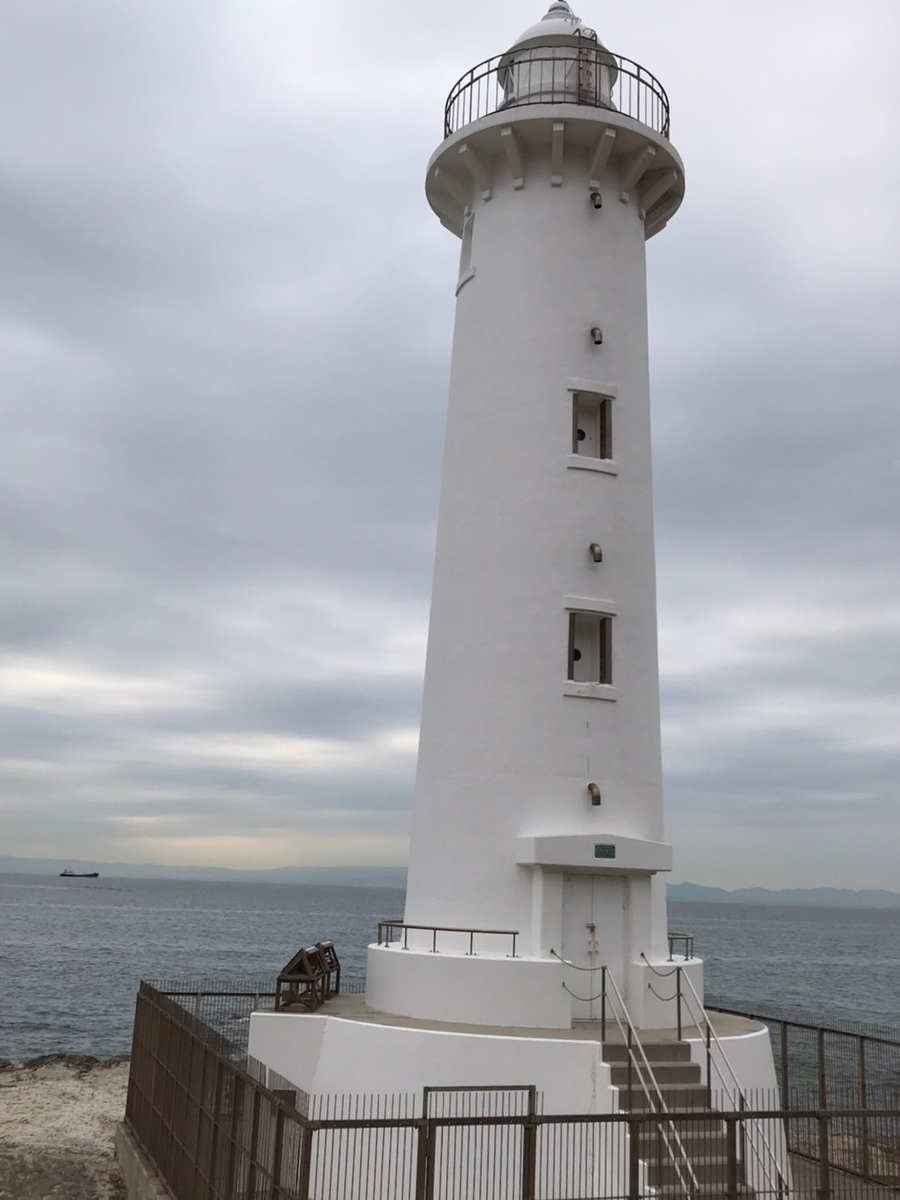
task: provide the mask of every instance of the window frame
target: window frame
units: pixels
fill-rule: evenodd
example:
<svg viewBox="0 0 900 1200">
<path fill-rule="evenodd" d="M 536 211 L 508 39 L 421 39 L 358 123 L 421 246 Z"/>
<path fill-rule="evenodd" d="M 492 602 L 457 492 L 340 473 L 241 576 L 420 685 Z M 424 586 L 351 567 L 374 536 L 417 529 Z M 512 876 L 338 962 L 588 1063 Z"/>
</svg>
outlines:
<svg viewBox="0 0 900 1200">
<path fill-rule="evenodd" d="M 614 463 L 613 408 L 613 396 L 604 391 L 594 391 L 583 388 L 572 388 L 570 392 L 572 403 L 572 434 L 571 455 L 590 463 L 600 463 L 608 465 Z M 587 454 L 579 449 L 580 441 L 578 437 L 580 424 L 584 424 L 584 414 L 579 414 L 579 407 L 589 405 L 596 405 L 597 434 L 599 454 Z"/>
<path fill-rule="evenodd" d="M 568 614 L 567 672 L 566 683 L 578 686 L 610 688 L 614 687 L 612 631 L 613 614 L 608 612 L 578 608 L 569 608 Z M 575 678 L 576 626 L 578 618 L 590 618 L 596 620 L 599 626 L 598 647 L 598 673 L 600 678 L 593 680 L 579 680 Z"/>
</svg>

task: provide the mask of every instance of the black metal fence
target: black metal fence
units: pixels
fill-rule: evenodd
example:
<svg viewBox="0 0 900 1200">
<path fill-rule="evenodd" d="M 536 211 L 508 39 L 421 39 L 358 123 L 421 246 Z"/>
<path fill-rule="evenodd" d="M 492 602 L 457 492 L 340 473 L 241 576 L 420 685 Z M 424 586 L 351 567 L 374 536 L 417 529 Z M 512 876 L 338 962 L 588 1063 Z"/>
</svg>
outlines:
<svg viewBox="0 0 900 1200">
<path fill-rule="evenodd" d="M 900 1031 L 889 1026 L 859 1022 L 771 1005 L 751 1010 L 714 1002 L 710 1008 L 763 1022 L 769 1027 L 782 1104 L 786 1108 L 854 1106 L 900 1109 Z M 223 1037 L 222 1048 L 234 1061 L 246 1065 L 251 1012 L 274 1006 L 275 988 L 271 981 L 223 981 L 153 980 L 149 984 Z M 341 993 L 364 994 L 365 978 L 344 976 L 341 980 Z"/>
<path fill-rule="evenodd" d="M 137 1002 L 125 1120 L 177 1200 L 235 1200 L 239 1197 L 267 1196 L 274 1200 L 297 1200 L 304 1137 L 309 1138 L 295 1110 L 233 1062 L 227 1040 L 174 1001 L 146 984 L 142 984 Z"/>
<path fill-rule="evenodd" d="M 640 65 L 622 56 L 612 54 L 588 38 L 576 46 L 535 47 L 492 58 L 471 69 L 452 88 L 445 106 L 445 136 L 449 136 L 463 127 L 494 113 L 537 104 L 571 104 L 614 111 L 633 118 L 668 138 L 670 129 L 670 105 L 665 89 L 653 75 Z"/>
<path fill-rule="evenodd" d="M 743 1111 L 714 1112 L 704 1109 L 561 1115 L 545 1113 L 535 1088 L 427 1088 L 423 1096 L 308 1096 L 257 1064 L 239 1065 L 229 1040 L 190 1010 L 193 991 L 186 1006 L 144 983 L 138 996 L 126 1121 L 177 1200 L 599 1200 L 640 1200 L 644 1197 L 706 1194 L 736 1200 L 750 1196 L 825 1200 L 886 1195 L 900 1187 L 900 1112 L 857 1106 L 779 1110 L 775 1096 L 745 1095 Z"/>
<path fill-rule="evenodd" d="M 271 979 L 263 981 L 248 980 L 226 981 L 153 979 L 147 982 L 147 986 L 175 1001 L 180 1007 L 220 1035 L 223 1052 L 235 1062 L 246 1066 L 251 1013 L 257 1010 L 275 1006 L 276 988 Z M 365 979 L 343 976 L 341 980 L 341 992 L 345 994 L 360 994 L 365 992 Z"/>
<path fill-rule="evenodd" d="M 749 1017 L 764 1022 L 769 1028 L 778 1079 L 784 1107 L 803 1107 L 813 1103 L 824 1109 L 849 1099 L 860 1108 L 877 1107 L 900 1110 L 900 1032 L 887 1026 L 849 1021 L 770 1006 L 751 1012 L 742 1009 L 715 1004 L 716 1010 Z"/>
</svg>

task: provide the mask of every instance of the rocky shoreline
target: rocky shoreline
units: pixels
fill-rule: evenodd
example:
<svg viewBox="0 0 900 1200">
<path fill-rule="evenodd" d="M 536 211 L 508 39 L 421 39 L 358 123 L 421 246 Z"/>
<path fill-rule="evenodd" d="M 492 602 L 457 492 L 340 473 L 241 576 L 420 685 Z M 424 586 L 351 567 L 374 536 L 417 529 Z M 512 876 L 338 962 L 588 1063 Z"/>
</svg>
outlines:
<svg viewBox="0 0 900 1200">
<path fill-rule="evenodd" d="M 101 1061 L 89 1056 L 57 1054 L 42 1056 L 14 1064 L 0 1060 L 0 1200 L 125 1200 L 124 1186 L 114 1156 L 115 1127 L 124 1117 L 128 1072 L 127 1056 Z"/>
</svg>

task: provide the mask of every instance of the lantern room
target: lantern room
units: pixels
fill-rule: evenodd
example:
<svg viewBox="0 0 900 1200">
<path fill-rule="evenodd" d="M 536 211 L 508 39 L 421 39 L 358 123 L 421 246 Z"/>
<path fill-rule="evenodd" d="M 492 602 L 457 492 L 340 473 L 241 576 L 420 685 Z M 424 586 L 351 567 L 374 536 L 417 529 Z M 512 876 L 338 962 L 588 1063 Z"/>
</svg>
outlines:
<svg viewBox="0 0 900 1200">
<path fill-rule="evenodd" d="M 613 109 L 612 91 L 618 72 L 616 61 L 599 40 L 596 31 L 583 24 L 564 0 L 557 0 L 540 22 L 527 28 L 500 62 L 497 79 L 505 95 L 500 107 L 507 108 L 524 104 L 553 103 L 575 103 Z"/>
</svg>

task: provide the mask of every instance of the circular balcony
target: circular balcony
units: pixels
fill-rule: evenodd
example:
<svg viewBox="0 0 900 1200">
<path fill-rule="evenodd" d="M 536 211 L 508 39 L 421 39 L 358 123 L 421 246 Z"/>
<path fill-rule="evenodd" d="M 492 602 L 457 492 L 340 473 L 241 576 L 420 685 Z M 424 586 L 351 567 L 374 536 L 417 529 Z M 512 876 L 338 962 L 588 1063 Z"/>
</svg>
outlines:
<svg viewBox="0 0 900 1200">
<path fill-rule="evenodd" d="M 613 111 L 632 118 L 668 139 L 670 127 L 669 97 L 657 79 L 637 63 L 609 52 L 599 44 L 586 41 L 580 45 L 538 46 L 513 50 L 483 62 L 466 73 L 451 90 L 445 109 L 445 138 L 485 116 L 526 105 L 547 104 L 579 105 Z"/>
</svg>

